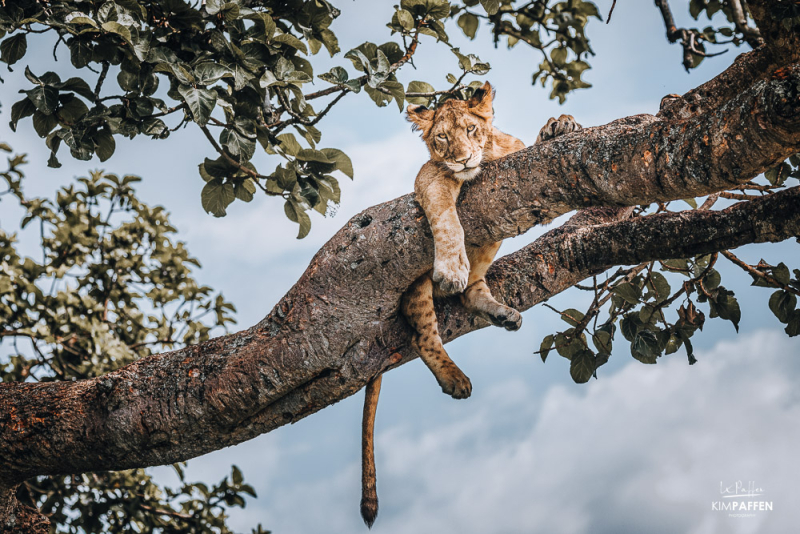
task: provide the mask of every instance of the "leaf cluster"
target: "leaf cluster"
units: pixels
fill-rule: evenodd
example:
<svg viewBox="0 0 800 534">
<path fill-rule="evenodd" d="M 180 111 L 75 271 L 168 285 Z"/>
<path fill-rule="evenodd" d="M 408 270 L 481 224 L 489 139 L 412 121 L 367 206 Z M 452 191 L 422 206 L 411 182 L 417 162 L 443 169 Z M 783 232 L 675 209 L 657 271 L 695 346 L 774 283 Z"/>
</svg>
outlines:
<svg viewBox="0 0 800 534">
<path fill-rule="evenodd" d="M 45 381 L 85 379 L 107 373 L 150 354 L 201 342 L 233 322 L 234 305 L 194 279 L 193 269 L 201 265 L 174 236 L 175 231 L 164 208 L 149 206 L 138 199 L 133 188 L 140 178 L 131 175 L 121 177 L 98 170 L 59 190 L 53 199 L 29 197 L 24 193 L 23 155 L 9 156 L 7 169 L 0 173 L 0 200 L 5 215 L 17 210 L 23 215 L 18 227 L 0 226 L 0 381 Z M 49 516 L 55 532 L 227 533 L 227 508 L 244 505 L 244 495 L 255 495 L 238 470 L 212 487 L 185 481 L 181 465 L 175 465 L 181 482 L 178 488 L 161 487 L 143 470 L 30 479 L 18 488 L 18 497 Z M 35 257 L 25 256 L 20 248 L 38 234 L 39 248 Z M 11 152 L 10 146 L 0 143 L 0 150 Z"/>
<path fill-rule="evenodd" d="M 540 82 L 543 88 L 550 83 L 550 98 L 563 103 L 569 93 L 577 89 L 590 88 L 590 84 L 581 79 L 582 74 L 589 69 L 588 56 L 594 55 L 585 31 L 590 18 L 602 19 L 594 2 L 579 0 L 557 1 L 542 0 L 518 2 L 514 0 L 464 0 L 453 8 L 451 15 L 466 36 L 474 40 L 477 35 L 481 20 L 486 21 L 496 45 L 504 35 L 509 49 L 523 43 L 540 52 L 542 59 L 533 74 L 532 83 Z M 475 10 L 480 2 L 482 10 Z"/>
<path fill-rule="evenodd" d="M 352 77 L 343 65 L 317 76 L 308 57 L 325 49 L 332 57 L 341 51 L 331 24 L 340 12 L 325 0 L 256 1 L 252 0 L 214 0 L 192 4 L 177 0 L 150 0 L 65 1 L 51 5 L 33 0 L 24 0 L 0 8 L 0 59 L 11 67 L 27 56 L 30 36 L 48 32 L 57 36 L 56 49 L 65 45 L 73 68 L 96 73 L 62 79 L 57 73 L 23 69 L 31 86 L 11 108 L 11 129 L 27 118 L 50 151 L 49 166 L 58 167 L 60 150 L 66 145 L 72 157 L 86 161 L 96 155 L 103 162 L 113 155 L 119 137 L 163 139 L 189 123 L 199 127 L 216 154 L 199 164 L 199 173 L 206 183 L 201 192 L 202 206 L 211 214 L 222 217 L 235 200 L 250 202 L 258 191 L 283 198 L 285 215 L 299 224 L 299 238 L 308 234 L 310 226 L 309 210 L 330 214 L 340 197 L 336 171 L 353 178 L 352 162 L 342 150 L 318 147 L 323 134 L 316 125 L 343 96 L 363 90 L 378 107 L 394 101 L 401 111 L 406 101 L 406 87 L 396 79 L 396 71 L 411 60 L 423 35 L 448 43 L 444 25 L 452 9 L 446 0 L 402 0 L 387 26 L 403 40 L 376 45 L 368 41 L 344 54 L 357 73 Z M 465 74 L 484 74 L 489 67 L 473 56 L 458 56 L 463 74 L 448 94 L 467 98 L 472 90 L 459 83 Z M 259 171 L 258 153 L 282 158 L 272 172 Z M 328 86 L 313 92 L 306 91 L 315 78 Z M 313 100 L 327 99 L 325 106 L 315 109 Z M 409 87 L 419 96 L 420 82 Z"/>
</svg>

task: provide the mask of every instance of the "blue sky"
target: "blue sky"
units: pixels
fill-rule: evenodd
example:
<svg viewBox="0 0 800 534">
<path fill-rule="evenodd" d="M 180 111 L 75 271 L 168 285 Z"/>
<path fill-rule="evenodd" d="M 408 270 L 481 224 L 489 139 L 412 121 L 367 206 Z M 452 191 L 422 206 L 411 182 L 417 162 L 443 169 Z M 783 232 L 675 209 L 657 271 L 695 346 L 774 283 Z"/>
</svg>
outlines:
<svg viewBox="0 0 800 534">
<path fill-rule="evenodd" d="M 800 480 L 795 449 L 800 401 L 793 383 L 798 376 L 800 342 L 787 338 L 767 308 L 768 290 L 749 288 L 750 278 L 719 260 L 725 284 L 735 288 L 744 311 L 739 335 L 728 322 L 710 321 L 694 343 L 700 363 L 690 368 L 682 351 L 648 367 L 632 360 L 623 342 L 595 381 L 579 386 L 570 380 L 567 361 L 552 355 L 544 365 L 533 353 L 543 336 L 563 326 L 553 313 L 539 306 L 525 313 L 522 331 L 510 333 L 492 327 L 449 343 L 448 352 L 472 379 L 474 391 L 471 399 L 457 402 L 443 395 L 423 363 L 416 360 L 386 376 L 377 418 L 377 467 L 381 510 L 374 532 L 566 532 L 632 532 L 743 533 L 787 531 L 800 520 L 794 481 Z M 296 225 L 287 220 L 278 201 L 257 196 L 251 204 L 235 203 L 225 219 L 215 219 L 202 211 L 197 163 L 211 152 L 200 131 L 190 127 L 161 142 L 117 140 L 117 152 L 109 162 L 77 162 L 62 154 L 63 169 L 47 169 L 45 148 L 27 120 L 14 135 L 8 128 L 8 112 L 24 82 L 18 67 L 0 88 L 0 138 L 37 157 L 27 169 L 29 193 L 50 196 L 56 187 L 94 167 L 144 177 L 138 191 L 145 201 L 166 206 L 190 251 L 201 260 L 200 281 L 222 291 L 237 307 L 240 328 L 257 323 L 300 276 L 313 253 L 353 215 L 368 207 L 412 191 L 415 173 L 427 158 L 426 149 L 393 105 L 377 109 L 364 94 L 347 96 L 322 123 L 322 145 L 341 148 L 353 158 L 356 180 L 342 180 L 342 204 L 334 218 L 314 216 L 311 235 L 296 241 Z M 688 74 L 681 67 L 681 48 L 668 43 L 657 9 L 649 2 L 618 2 L 610 25 L 593 20 L 588 30 L 596 56 L 584 78 L 595 87 L 571 95 L 563 107 L 547 99 L 548 91 L 530 84 L 530 74 L 540 58 L 530 49 L 493 49 L 486 28 L 480 28 L 476 43 L 465 40 L 454 26 L 450 32 L 455 45 L 492 63 L 488 78 L 497 88 L 495 125 L 530 144 L 548 117 L 569 112 L 587 127 L 638 113 L 656 113 L 662 96 L 692 89 L 727 67 L 738 52 L 735 48 Z M 228 473 L 231 463 L 239 465 L 260 496 L 233 514 L 232 524 L 243 533 L 258 522 L 278 533 L 365 532 L 358 513 L 361 393 L 294 424 L 231 449 L 222 450 L 189 462 L 189 476 L 212 481 Z M 381 43 L 391 38 L 384 24 L 391 18 L 393 2 L 339 1 L 343 14 L 333 25 L 344 51 L 366 40 Z M 745 519 L 710 511 L 721 481 L 756 480 L 775 503 L 775 510 Z M 403 68 L 401 82 L 422 79 L 445 85 L 443 73 L 457 70 L 455 55 L 429 39 L 419 49 L 416 72 Z M 753 263 L 762 258 L 800 268 L 798 245 L 793 240 L 775 246 L 746 246 L 736 254 Z M 501 255 L 523 246 L 547 229 L 537 229 L 503 244 Z M 567 292 L 553 300 L 554 307 L 580 307 L 586 304 L 578 292 Z M 51 61 L 50 46 L 32 48 L 25 61 Z M 689 19 L 682 2 L 673 2 L 678 25 L 705 26 Z M 315 56 L 317 73 L 349 60 Z M 67 70 L 68 58 L 63 48 L 56 69 Z M 597 1 L 602 13 L 607 13 L 611 0 Z M 169 481 L 168 470 L 155 470 Z"/>
</svg>

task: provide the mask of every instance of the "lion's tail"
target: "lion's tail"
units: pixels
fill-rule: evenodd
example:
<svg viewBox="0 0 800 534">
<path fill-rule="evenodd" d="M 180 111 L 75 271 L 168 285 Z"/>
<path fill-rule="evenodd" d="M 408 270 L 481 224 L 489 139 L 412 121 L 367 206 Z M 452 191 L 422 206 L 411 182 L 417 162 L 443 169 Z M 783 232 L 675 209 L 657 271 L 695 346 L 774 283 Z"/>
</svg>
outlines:
<svg viewBox="0 0 800 534">
<path fill-rule="evenodd" d="M 378 502 L 376 484 L 376 473 L 374 453 L 374 423 L 381 386 L 382 374 L 369 381 L 366 387 L 362 424 L 362 496 L 360 505 L 361 515 L 366 525 L 371 528 L 377 516 L 378 510 Z"/>
</svg>

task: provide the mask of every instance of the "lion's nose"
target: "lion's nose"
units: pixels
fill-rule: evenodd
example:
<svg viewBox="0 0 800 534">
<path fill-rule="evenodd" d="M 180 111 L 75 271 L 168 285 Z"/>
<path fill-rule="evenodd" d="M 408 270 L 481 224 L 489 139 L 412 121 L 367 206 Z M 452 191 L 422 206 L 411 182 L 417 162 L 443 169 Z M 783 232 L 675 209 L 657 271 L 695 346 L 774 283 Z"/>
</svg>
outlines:
<svg viewBox="0 0 800 534">
<path fill-rule="evenodd" d="M 469 154 L 464 157 L 465 158 L 460 159 L 456 159 L 456 163 L 458 163 L 464 165 L 471 159 L 471 154 Z"/>
</svg>

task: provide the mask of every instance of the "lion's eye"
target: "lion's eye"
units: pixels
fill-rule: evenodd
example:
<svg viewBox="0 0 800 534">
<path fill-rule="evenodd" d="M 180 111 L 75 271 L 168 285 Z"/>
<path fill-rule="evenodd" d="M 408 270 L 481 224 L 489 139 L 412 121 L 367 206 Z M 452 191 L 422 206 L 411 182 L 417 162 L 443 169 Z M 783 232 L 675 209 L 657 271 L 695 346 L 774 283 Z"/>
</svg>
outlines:
<svg viewBox="0 0 800 534">
<path fill-rule="evenodd" d="M 444 134 L 439 134 L 436 136 L 438 139 L 445 140 L 446 140 L 447 136 Z"/>
<path fill-rule="evenodd" d="M 467 131 L 470 132 L 474 131 L 475 129 L 475 125 L 471 125 L 467 127 Z"/>
</svg>

